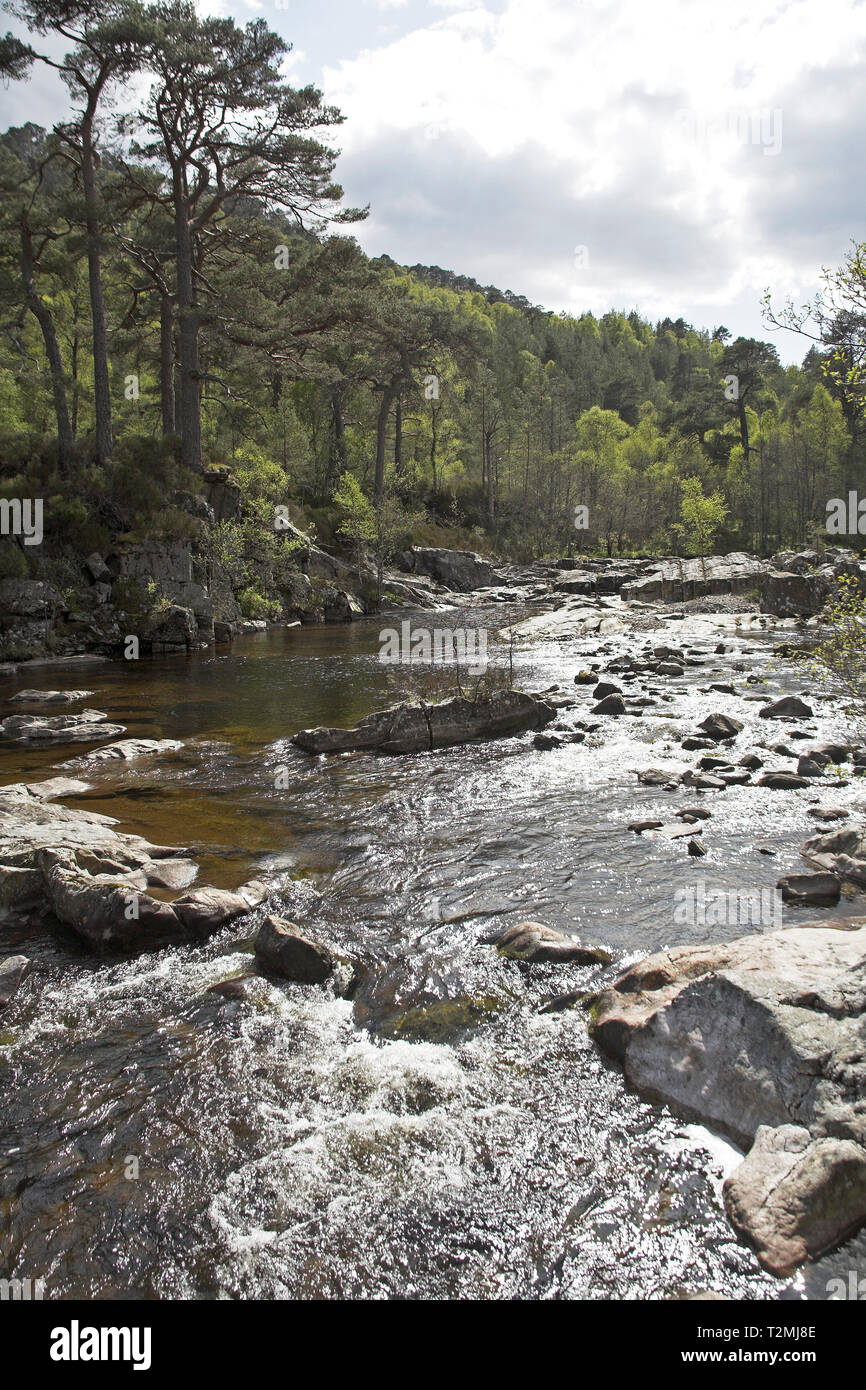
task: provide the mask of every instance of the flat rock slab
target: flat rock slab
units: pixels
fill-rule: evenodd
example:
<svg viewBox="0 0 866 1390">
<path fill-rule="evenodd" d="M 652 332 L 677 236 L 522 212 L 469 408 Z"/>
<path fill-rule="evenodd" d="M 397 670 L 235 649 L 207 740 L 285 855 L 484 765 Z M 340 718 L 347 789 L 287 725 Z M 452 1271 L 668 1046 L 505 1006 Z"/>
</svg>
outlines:
<svg viewBox="0 0 866 1390">
<path fill-rule="evenodd" d="M 64 767 L 113 761 L 127 761 L 146 755 L 163 754 L 181 750 L 184 746 L 182 741 L 167 739 L 138 739 L 132 738 L 111 743 L 83 754 L 58 765 Z"/>
<path fill-rule="evenodd" d="M 475 702 L 460 697 L 433 704 L 415 702 L 398 706 L 367 716 L 351 729 L 320 728 L 300 731 L 292 740 L 293 745 L 313 754 L 349 751 L 375 751 L 391 754 L 400 754 L 456 745 L 480 739 L 492 739 L 546 726 L 556 716 L 556 710 L 544 700 L 512 689 Z"/>
<path fill-rule="evenodd" d="M 61 743 L 83 741 L 93 741 L 122 734 L 126 731 L 124 726 L 105 724 L 106 714 L 96 710 L 87 709 L 79 713 L 53 716 L 21 715 L 10 716 L 0 722 L 0 733 L 4 739 L 14 742 L 30 742 Z"/>
<path fill-rule="evenodd" d="M 88 690 L 50 690 L 26 689 L 16 693 L 12 698 L 12 702 L 51 704 L 59 704 L 72 703 L 90 696 L 95 692 Z"/>
<path fill-rule="evenodd" d="M 844 1239 L 866 1219 L 866 1191 L 860 1177 L 866 1151 L 866 930 L 842 931 L 828 924 L 742 937 L 724 944 L 681 948 L 652 956 L 632 967 L 594 1001 L 591 1031 L 602 1048 L 621 1060 L 628 1080 L 638 1091 L 733 1137 L 743 1148 L 749 1148 L 761 1130 L 795 1126 L 806 1134 L 803 1160 L 775 1205 L 770 1200 L 787 1140 L 762 1140 L 730 1181 L 730 1207 L 738 1229 L 754 1243 L 761 1261 L 777 1273 Z"/>
</svg>

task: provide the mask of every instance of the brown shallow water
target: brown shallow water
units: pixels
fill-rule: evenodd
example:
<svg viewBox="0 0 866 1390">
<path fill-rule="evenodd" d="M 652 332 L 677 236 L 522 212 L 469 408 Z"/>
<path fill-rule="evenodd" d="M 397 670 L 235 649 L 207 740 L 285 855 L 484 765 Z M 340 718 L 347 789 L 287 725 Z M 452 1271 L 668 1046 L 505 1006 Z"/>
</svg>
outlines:
<svg viewBox="0 0 866 1390">
<path fill-rule="evenodd" d="M 628 821 L 670 814 L 685 796 L 637 787 L 634 770 L 673 755 L 673 731 L 708 712 L 695 684 L 729 675 L 732 660 L 768 676 L 767 694 L 800 687 L 803 677 L 771 659 L 772 632 L 733 633 L 734 654 L 663 685 L 671 699 L 582 743 L 540 754 L 526 737 L 414 757 L 307 759 L 287 743 L 300 726 L 349 723 L 400 695 L 407 673 L 377 662 L 379 622 L 278 632 L 242 640 L 229 655 L 36 671 L 0 687 L 3 702 L 22 684 L 92 689 L 87 702 L 135 735 L 185 739 L 182 753 L 88 774 L 93 789 L 70 804 L 117 816 L 122 829 L 195 849 L 201 880 L 232 887 L 254 873 L 268 880 L 277 910 L 315 932 L 316 921 L 340 921 L 364 933 L 396 970 L 402 988 L 473 1003 L 469 1014 L 437 1020 L 411 1042 L 357 1029 L 350 1005 L 318 989 L 256 980 L 240 1003 L 205 993 L 208 985 L 251 968 L 250 941 L 259 913 L 202 945 L 98 962 L 45 922 L 4 929 L 4 946 L 32 956 L 36 970 L 0 1024 L 0 1277 L 44 1277 L 47 1297 L 663 1297 L 707 1286 L 739 1297 L 822 1296 L 832 1271 L 864 1265 L 863 1237 L 788 1286 L 766 1277 L 723 1220 L 719 1177 L 737 1158 L 726 1144 L 627 1093 L 617 1070 L 596 1053 L 580 1011 L 537 1013 L 553 994 L 599 986 L 603 971 L 506 964 L 478 939 L 493 927 L 527 915 L 609 946 L 621 960 L 714 933 L 675 923 L 674 890 L 691 883 L 759 891 L 797 864 L 809 797 L 731 788 L 703 832 L 710 851 L 697 867 L 677 848 L 630 835 Z M 594 642 L 536 642 L 518 655 L 517 677 L 529 688 L 573 688 L 573 675 Z M 40 779 L 83 748 L 0 750 L 0 782 Z M 713 704 L 746 720 L 743 746 L 769 732 L 743 694 Z M 860 810 L 865 797 L 855 785 L 824 798 Z M 828 736 L 842 729 L 828 701 L 815 728 Z M 766 841 L 778 850 L 772 860 L 755 852 Z M 421 689 L 435 687 L 437 676 L 420 673 Z M 840 926 L 858 901 L 842 904 Z"/>
</svg>

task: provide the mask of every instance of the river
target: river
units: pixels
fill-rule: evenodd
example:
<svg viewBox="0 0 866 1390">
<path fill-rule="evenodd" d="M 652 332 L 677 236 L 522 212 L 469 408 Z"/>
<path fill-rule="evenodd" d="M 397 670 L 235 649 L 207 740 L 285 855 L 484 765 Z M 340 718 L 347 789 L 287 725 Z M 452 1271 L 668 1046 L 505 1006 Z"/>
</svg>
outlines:
<svg viewBox="0 0 866 1390">
<path fill-rule="evenodd" d="M 723 635 L 735 652 L 661 683 L 667 695 L 641 718 L 608 721 L 585 741 L 541 753 L 527 736 L 415 756 L 309 758 L 288 743 L 299 727 L 348 724 L 406 691 L 407 671 L 378 662 L 380 620 L 273 632 L 239 640 L 229 654 L 74 667 L 2 683 L 3 701 L 24 683 L 93 690 L 86 702 L 137 736 L 185 739 L 182 753 L 82 773 L 93 789 L 66 804 L 117 816 L 120 829 L 194 850 L 202 881 L 230 888 L 256 875 L 272 888 L 271 908 L 314 933 L 317 920 L 352 923 L 394 964 L 402 998 L 462 1000 L 456 1015 L 431 1012 L 428 1029 L 397 1039 L 355 1026 L 352 1004 L 317 988 L 255 978 L 242 1000 L 206 993 L 209 985 L 252 969 L 251 940 L 262 909 L 202 944 L 101 961 L 37 920 L 4 931 L 4 946 L 32 957 L 35 975 L 0 1021 L 0 1274 L 45 1279 L 45 1298 L 667 1298 L 709 1288 L 736 1298 L 823 1297 L 826 1279 L 866 1253 L 864 1236 L 790 1281 L 772 1280 L 728 1227 L 720 1202 L 721 1178 L 739 1159 L 730 1143 L 628 1093 L 618 1069 L 597 1052 L 580 1008 L 538 1012 L 556 994 L 597 988 L 612 969 L 507 963 L 479 939 L 497 926 L 530 917 L 610 948 L 620 966 L 661 947 L 737 933 L 676 922 L 675 889 L 696 883 L 758 892 L 795 867 L 809 825 L 804 795 L 730 787 L 703 828 L 707 857 L 628 832 L 629 821 L 671 814 L 671 793 L 638 785 L 634 771 L 679 751 L 674 735 L 708 712 L 694 682 L 731 678 L 731 664 L 774 675 L 768 691 L 802 688 L 803 673 L 771 657 L 774 632 L 721 618 L 688 620 L 672 633 L 709 651 Z M 517 649 L 515 676 L 524 688 L 574 694 L 574 674 L 600 639 L 562 643 L 540 639 Z M 39 780 L 82 748 L 0 751 L 0 782 Z M 720 694 L 713 706 L 747 721 L 743 740 L 769 735 L 754 703 Z M 830 702 L 821 708 L 821 736 L 845 733 Z M 857 784 L 835 791 L 828 803 L 863 808 Z M 415 679 L 429 693 L 442 679 L 429 670 Z M 472 618 L 501 627 L 508 609 Z M 839 925 L 858 905 L 842 900 Z M 610 648 L 644 644 L 634 633 Z"/>
</svg>

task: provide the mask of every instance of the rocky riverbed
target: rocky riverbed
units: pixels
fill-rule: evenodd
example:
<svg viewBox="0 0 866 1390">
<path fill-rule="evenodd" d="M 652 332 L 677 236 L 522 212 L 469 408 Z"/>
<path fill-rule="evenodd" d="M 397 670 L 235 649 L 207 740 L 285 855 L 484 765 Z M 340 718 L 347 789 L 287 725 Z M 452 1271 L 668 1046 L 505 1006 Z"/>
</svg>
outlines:
<svg viewBox="0 0 866 1390">
<path fill-rule="evenodd" d="M 7 950 L 0 965 L 4 1080 L 25 1104 L 37 1057 L 50 1058 L 57 1008 L 77 1015 L 75 1052 L 91 1056 L 81 1006 L 107 1059 L 127 1013 L 108 1001 L 141 995 L 153 1048 L 167 1027 L 224 1055 L 229 1036 L 263 1045 L 261 1085 L 233 1079 L 246 1133 L 260 1107 L 279 1107 L 256 1140 L 218 1141 L 206 1168 L 220 1195 L 207 1207 L 177 1194 L 171 1228 L 198 1249 L 205 1276 L 181 1257 L 166 1278 L 153 1273 L 161 1237 L 144 1241 L 135 1279 L 153 1291 L 373 1288 L 414 1280 L 420 1293 L 530 1294 L 528 1247 L 495 1195 L 510 1139 L 535 1154 L 537 1195 L 528 1172 L 512 1175 L 542 1250 L 535 1295 L 666 1296 L 707 1286 L 735 1296 L 820 1296 L 833 1260 L 860 1264 L 864 1202 L 861 1056 L 866 966 L 863 748 L 832 697 L 808 684 L 787 653 L 809 637 L 804 616 L 779 619 L 761 611 L 697 613 L 605 590 L 601 566 L 592 592 L 556 590 L 544 576 L 503 614 L 493 662 L 513 665 L 522 696 L 502 696 L 502 719 L 453 710 L 439 746 L 429 724 L 436 697 L 402 703 L 371 689 L 335 720 L 293 729 L 241 745 L 228 725 L 165 715 L 151 726 L 96 667 L 86 689 L 37 684 L 25 670 L 7 692 L 0 749 L 25 749 L 25 775 L 0 788 L 0 879 Z M 259 853 L 199 884 L 200 863 L 214 865 L 196 824 L 229 757 L 233 800 L 246 777 L 250 814 L 273 813 Z M 111 1294 L 113 1258 L 74 1255 L 15 1204 L 16 1250 L 57 1271 L 61 1286 Z M 472 1227 L 464 1201 L 484 1212 L 480 1250 L 495 1244 L 497 1277 L 482 1293 L 482 1261 L 457 1259 L 453 1240 Z M 302 1275 L 303 1225 L 314 1217 L 338 1242 L 325 1268 Z M 503 603 L 498 573 L 493 588 L 452 593 L 463 621 L 489 620 Z M 325 1049 L 327 1083 L 302 1042 L 277 1101 L 281 1050 L 301 1026 Z M 174 785 L 187 810 L 184 842 L 163 843 L 143 831 L 181 823 L 158 809 Z M 366 1202 L 367 1256 L 325 1197 Z M 87 1219 L 109 1220 L 122 1196 L 146 1223 L 149 1199 L 111 1186 Z M 641 1233 L 654 1172 L 679 1193 Z M 291 806 L 297 850 L 278 860 L 280 806 Z M 353 1154 L 365 1131 L 371 1143 L 376 1178 L 362 1178 Z M 422 1230 L 441 1229 L 424 1260 L 409 1234 L 412 1210 Z M 392 1243 L 369 1226 L 378 1210 L 400 1213 Z M 625 1249 L 639 1250 L 631 1286 L 612 1271 Z M 213 1097 L 224 1092 L 203 1060 L 191 1072 Z M 453 1140 L 473 1155 L 455 1187 Z M 3 1184 L 21 1179 L 21 1159 L 8 1153 Z M 156 1167 L 167 1161 L 168 1130 L 158 1125 Z M 379 1150 L 400 1115 L 398 1154 Z M 587 1124 L 608 1137 L 594 1161 Z M 379 682 L 372 631 L 365 677 Z M 146 984 L 156 970 L 169 989 L 160 1000 Z M 618 1236 L 606 1238 L 600 1213 L 609 1205 Z M 160 1071 L 160 1086 L 177 1092 L 181 1073 Z M 304 1154 L 319 1153 L 322 1191 Z M 105 1147 L 97 1111 L 84 1124 Z M 309 857 L 328 835 L 327 866 Z M 425 1185 L 420 1171 L 431 1162 L 440 1176 Z M 494 1142 L 493 1104 L 506 1126 Z M 360 1067 L 373 1089 L 359 1101 Z M 55 713 L 87 699 L 80 716 Z M 563 1118 L 569 1099 L 583 1120 Z M 337 1123 L 341 1148 L 325 1137 Z"/>
</svg>

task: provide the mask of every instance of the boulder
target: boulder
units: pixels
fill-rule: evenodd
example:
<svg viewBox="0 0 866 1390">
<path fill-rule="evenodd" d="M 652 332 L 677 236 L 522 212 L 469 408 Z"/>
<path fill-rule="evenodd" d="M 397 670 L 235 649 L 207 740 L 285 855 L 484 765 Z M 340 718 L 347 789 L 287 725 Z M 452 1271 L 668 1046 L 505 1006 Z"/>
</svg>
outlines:
<svg viewBox="0 0 866 1390">
<path fill-rule="evenodd" d="M 233 892 L 204 884 L 174 900 L 172 907 L 176 915 L 188 930 L 197 934 L 209 934 L 260 904 L 267 897 L 267 889 L 258 881 L 254 880 Z"/>
<path fill-rule="evenodd" d="M 622 695 L 621 688 L 610 682 L 601 681 L 597 685 L 593 692 L 593 697 L 597 700 L 601 700 L 610 695 Z"/>
<path fill-rule="evenodd" d="M 94 583 L 110 584 L 113 576 L 104 559 L 99 553 L 94 552 L 85 558 L 84 564 Z"/>
<path fill-rule="evenodd" d="M 717 742 L 725 741 L 735 738 L 744 726 L 741 721 L 719 713 L 712 713 L 700 723 L 699 728 L 709 738 Z"/>
<path fill-rule="evenodd" d="M 787 790 L 802 789 L 810 786 L 807 778 L 781 770 L 773 770 L 762 775 L 758 780 L 758 785 L 777 790 Z"/>
<path fill-rule="evenodd" d="M 625 703 L 622 696 L 618 694 L 609 694 L 599 701 L 592 709 L 592 713 L 614 716 L 619 716 L 625 713 L 626 709 Z"/>
<path fill-rule="evenodd" d="M 763 707 L 759 712 L 760 717 L 778 719 L 803 718 L 813 718 L 813 709 L 797 696 L 785 696 Z"/>
<path fill-rule="evenodd" d="M 840 879 L 833 873 L 819 873 L 809 874 L 789 874 L 780 879 L 776 886 L 780 891 L 784 901 L 797 906 L 814 906 L 835 905 L 839 900 L 841 889 Z"/>
<path fill-rule="evenodd" d="M 401 705 L 367 716 L 351 729 L 320 728 L 301 731 L 291 739 L 294 745 L 312 754 L 361 750 L 395 754 L 422 751 L 464 743 L 479 739 L 492 739 L 546 726 L 557 715 L 554 708 L 537 697 L 511 690 L 495 693 L 476 702 L 459 696 L 436 704 L 416 702 Z"/>
<path fill-rule="evenodd" d="M 538 922 L 524 921 L 507 927 L 492 940 L 500 954 L 510 959 L 534 963 L 575 963 L 583 965 L 608 964 L 612 956 L 601 948 L 584 946 L 578 938 L 569 937 Z"/>
<path fill-rule="evenodd" d="M 291 922 L 270 916 L 265 919 L 256 937 L 255 952 L 258 963 L 265 970 L 297 983 L 321 984 L 333 974 L 338 961 L 327 948 L 301 934 L 300 929 Z"/>
<path fill-rule="evenodd" d="M 365 615 L 363 608 L 354 596 L 343 590 L 330 590 L 325 600 L 324 607 L 324 613 L 325 621 L 330 623 L 343 622 L 350 622 Z"/>
<path fill-rule="evenodd" d="M 825 764 L 817 759 L 806 755 L 801 755 L 798 759 L 796 771 L 799 777 L 813 778 L 820 777 L 823 773 Z"/>
<path fill-rule="evenodd" d="M 828 1137 L 814 1139 L 806 1128 L 796 1125 L 784 1125 L 774 1128 L 763 1126 L 757 1130 L 751 1153 L 723 1185 L 724 1210 L 735 1229 L 755 1250 L 762 1265 L 779 1278 L 792 1274 L 798 1266 L 829 1251 L 866 1222 L 866 1153 L 857 1143 Z"/>
<path fill-rule="evenodd" d="M 185 650 L 195 645 L 198 634 L 198 625 L 192 609 L 178 604 L 171 604 L 167 611 L 150 633 L 150 638 L 153 651 L 159 653 Z"/>
<path fill-rule="evenodd" d="M 32 968 L 31 960 L 22 955 L 0 958 L 0 1007 L 7 1005 L 17 992 L 23 980 L 30 972 Z"/>
<path fill-rule="evenodd" d="M 461 592 L 468 592 L 497 585 L 502 582 L 491 564 L 475 552 L 449 550 L 444 548 L 413 547 L 401 555 L 401 567 L 411 573 L 427 575 L 448 589 Z"/>
<path fill-rule="evenodd" d="M 752 1153 L 727 1183 L 726 1206 L 737 1229 L 755 1244 L 763 1264 L 780 1273 L 842 1241 L 866 1219 L 866 1195 L 861 1168 L 866 1158 L 866 1053 L 863 1046 L 863 1016 L 866 1011 L 866 931 L 817 926 L 777 930 L 724 943 L 664 951 L 632 966 L 594 1000 L 591 1030 L 599 1045 L 622 1062 L 627 1079 L 639 1092 L 728 1135 Z M 762 1130 L 783 1131 L 790 1125 L 802 1130 L 792 1151 L 786 1132 L 773 1139 Z M 781 1153 L 804 1155 L 789 1167 Z"/>
</svg>

